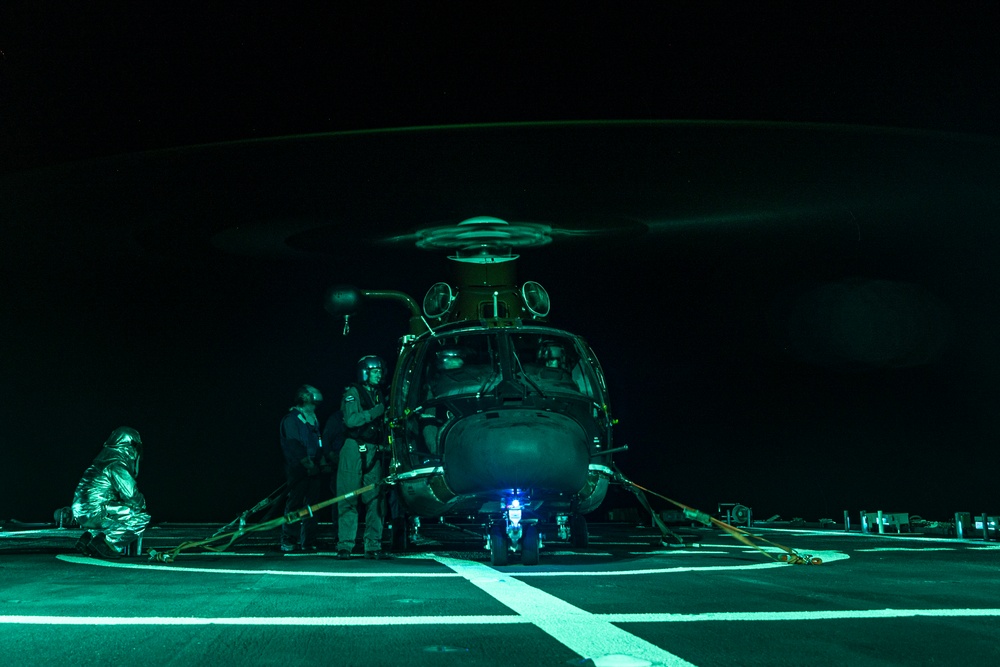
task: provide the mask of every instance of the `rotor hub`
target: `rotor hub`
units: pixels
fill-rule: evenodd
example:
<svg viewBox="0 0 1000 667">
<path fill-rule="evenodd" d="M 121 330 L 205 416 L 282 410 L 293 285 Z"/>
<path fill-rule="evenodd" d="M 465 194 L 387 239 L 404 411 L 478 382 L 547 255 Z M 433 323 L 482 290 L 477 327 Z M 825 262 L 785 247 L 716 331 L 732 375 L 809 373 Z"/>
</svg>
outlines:
<svg viewBox="0 0 1000 667">
<path fill-rule="evenodd" d="M 549 244 L 552 240 L 550 226 L 538 223 L 518 222 L 511 223 L 491 216 L 478 216 L 453 225 L 442 226 L 424 229 L 417 232 L 416 246 L 422 249 L 455 251 L 448 258 L 459 262 L 480 264 L 512 261 L 519 256 L 513 253 L 513 248 L 538 247 Z"/>
</svg>

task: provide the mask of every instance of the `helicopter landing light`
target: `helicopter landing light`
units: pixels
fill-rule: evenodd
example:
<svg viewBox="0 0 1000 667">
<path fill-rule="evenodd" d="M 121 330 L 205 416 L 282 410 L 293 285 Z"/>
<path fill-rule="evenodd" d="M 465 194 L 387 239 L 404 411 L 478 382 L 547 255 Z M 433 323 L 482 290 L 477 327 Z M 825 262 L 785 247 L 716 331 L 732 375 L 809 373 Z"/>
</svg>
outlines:
<svg viewBox="0 0 1000 667">
<path fill-rule="evenodd" d="M 439 319 L 449 312 L 456 297 L 456 295 L 448 284 L 443 282 L 438 282 L 431 286 L 424 298 L 423 303 L 423 311 L 427 318 L 432 319 Z"/>
<path fill-rule="evenodd" d="M 533 316 L 540 317 L 545 317 L 549 314 L 550 308 L 550 301 L 548 293 L 542 285 L 534 281 L 526 281 L 521 288 L 521 294 L 526 307 Z"/>
<path fill-rule="evenodd" d="M 517 526 L 521 520 L 522 514 L 522 509 L 519 500 L 515 498 L 510 504 L 507 511 L 508 517 L 512 525 Z"/>
</svg>

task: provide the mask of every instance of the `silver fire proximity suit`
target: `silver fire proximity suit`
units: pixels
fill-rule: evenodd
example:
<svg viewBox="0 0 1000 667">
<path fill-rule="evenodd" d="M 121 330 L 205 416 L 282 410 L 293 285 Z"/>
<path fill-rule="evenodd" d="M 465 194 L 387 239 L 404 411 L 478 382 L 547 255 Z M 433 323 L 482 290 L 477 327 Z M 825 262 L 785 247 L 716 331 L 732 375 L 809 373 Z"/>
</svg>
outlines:
<svg viewBox="0 0 1000 667">
<path fill-rule="evenodd" d="M 119 554 L 127 544 L 140 536 L 150 521 L 150 515 L 146 513 L 146 501 L 138 490 L 136 480 L 138 475 L 142 444 L 138 432 L 128 427 L 121 427 L 114 430 L 93 462 L 86 470 L 76 489 L 72 506 L 73 517 L 79 525 L 93 533 L 102 534 L 108 544 Z"/>
</svg>

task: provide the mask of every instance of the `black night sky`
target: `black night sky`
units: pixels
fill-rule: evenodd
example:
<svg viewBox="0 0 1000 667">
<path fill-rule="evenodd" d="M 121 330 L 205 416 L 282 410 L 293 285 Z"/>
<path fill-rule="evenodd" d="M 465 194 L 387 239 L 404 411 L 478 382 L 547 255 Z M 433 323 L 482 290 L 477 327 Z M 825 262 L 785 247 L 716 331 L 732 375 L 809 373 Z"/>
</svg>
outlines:
<svg viewBox="0 0 1000 667">
<path fill-rule="evenodd" d="M 581 3 L 523 3 L 475 8 L 465 3 L 363 3 L 319 9 L 265 4 L 114 3 L 82 6 L 13 1 L 0 6 L 0 442 L 0 517 L 42 522 L 70 501 L 76 481 L 112 428 L 137 427 L 148 448 L 140 481 L 155 521 L 227 522 L 283 483 L 276 427 L 298 385 L 312 382 L 326 394 L 329 413 L 363 353 L 392 358 L 406 313 L 378 304 L 353 319 L 350 337 L 322 308 L 325 289 L 340 283 L 407 292 L 419 300 L 432 283 L 451 278 L 445 257 L 416 250 L 407 235 L 421 227 L 487 214 L 582 232 L 524 252 L 517 274 L 545 285 L 553 299 L 552 322 L 587 337 L 609 378 L 622 471 L 640 484 L 707 511 L 720 502 L 744 502 L 760 516 L 840 519 L 843 511 L 884 509 L 946 520 L 954 511 L 997 511 L 995 449 L 1000 436 L 1000 317 L 997 306 L 1000 199 L 1000 14 L 994 4 L 831 4 L 821 9 L 796 3 L 629 3 L 620 9 L 581 9 Z"/>
</svg>

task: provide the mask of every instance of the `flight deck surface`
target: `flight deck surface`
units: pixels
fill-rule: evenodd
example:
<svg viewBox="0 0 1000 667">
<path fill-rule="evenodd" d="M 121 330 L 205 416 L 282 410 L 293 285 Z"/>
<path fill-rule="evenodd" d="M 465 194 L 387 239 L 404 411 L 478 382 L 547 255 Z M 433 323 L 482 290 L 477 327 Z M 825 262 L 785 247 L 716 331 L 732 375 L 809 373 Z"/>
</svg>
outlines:
<svg viewBox="0 0 1000 667">
<path fill-rule="evenodd" d="M 71 550 L 78 531 L 59 529 L 0 533 L 0 613 L 6 657 L 12 664 L 305 665 L 770 665 L 987 665 L 1000 663 L 1000 544 L 990 541 L 819 531 L 753 530 L 769 540 L 823 560 L 823 564 L 789 566 L 712 529 L 681 530 L 690 545 L 680 548 L 665 547 L 651 527 L 608 523 L 591 525 L 590 545 L 582 549 L 552 538 L 545 541 L 539 566 L 492 566 L 475 526 L 426 526 L 414 548 L 387 561 L 373 561 L 356 554 L 348 561 L 337 560 L 332 552 L 280 555 L 274 532 L 242 540 L 225 553 L 183 552 L 171 563 L 152 562 L 147 554 L 109 562 L 82 556 Z M 217 525 L 162 525 L 147 531 L 144 552 L 211 535 Z"/>
</svg>

